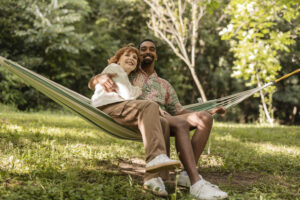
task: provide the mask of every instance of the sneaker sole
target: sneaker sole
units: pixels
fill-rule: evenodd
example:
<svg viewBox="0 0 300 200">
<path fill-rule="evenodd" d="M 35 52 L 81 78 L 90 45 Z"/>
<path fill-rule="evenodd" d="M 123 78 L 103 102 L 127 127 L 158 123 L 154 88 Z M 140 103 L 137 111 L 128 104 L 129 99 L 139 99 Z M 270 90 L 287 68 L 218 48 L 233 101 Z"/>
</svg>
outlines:
<svg viewBox="0 0 300 200">
<path fill-rule="evenodd" d="M 154 194 L 155 195 L 163 197 L 167 197 L 168 195 L 169 194 L 164 194 L 157 192 L 159 191 L 151 190 L 153 189 L 149 187 L 144 185 L 143 187 L 145 190 L 150 192 Z"/>
<path fill-rule="evenodd" d="M 178 181 L 177 184 L 178 186 L 185 187 L 189 188 L 190 186 L 190 184 L 186 183 L 182 183 Z"/>
<path fill-rule="evenodd" d="M 172 161 L 174 162 L 170 162 L 164 163 L 150 167 L 148 167 L 146 168 L 146 172 L 157 172 L 163 170 L 167 170 L 165 169 L 169 170 L 174 169 L 181 166 L 181 163 L 178 161 Z"/>
</svg>

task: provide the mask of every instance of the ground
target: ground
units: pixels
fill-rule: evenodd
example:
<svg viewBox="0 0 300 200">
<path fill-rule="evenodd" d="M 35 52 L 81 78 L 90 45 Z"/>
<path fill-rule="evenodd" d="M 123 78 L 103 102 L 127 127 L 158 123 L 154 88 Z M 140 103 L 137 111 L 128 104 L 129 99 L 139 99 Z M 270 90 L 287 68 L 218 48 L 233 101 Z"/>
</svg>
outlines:
<svg viewBox="0 0 300 200">
<path fill-rule="evenodd" d="M 152 199 L 161 199 L 142 189 L 142 179 L 144 171 L 144 153 L 142 143 L 122 140 L 111 137 L 79 118 L 69 113 L 64 112 L 43 112 L 29 113 L 19 112 L 10 107 L 0 106 L 0 199 Z M 198 164 L 200 174 L 206 179 L 217 185 L 229 194 L 229 199 L 300 199 L 300 127 L 294 126 L 279 126 L 271 127 L 252 124 L 235 124 L 215 122 L 210 141 L 210 156 L 206 151 Z M 165 183 L 170 194 L 168 199 L 193 199 L 188 193 L 188 189 L 176 186 L 176 176 L 180 170 L 171 173 L 170 180 Z M 174 141 L 172 138 L 171 158 L 178 159 L 174 147 Z"/>
</svg>

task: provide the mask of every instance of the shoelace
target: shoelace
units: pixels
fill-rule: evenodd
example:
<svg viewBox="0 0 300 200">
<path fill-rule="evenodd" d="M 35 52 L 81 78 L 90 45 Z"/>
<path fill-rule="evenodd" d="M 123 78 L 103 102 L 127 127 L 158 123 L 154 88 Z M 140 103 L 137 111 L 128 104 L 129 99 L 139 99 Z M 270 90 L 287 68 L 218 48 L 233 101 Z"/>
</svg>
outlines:
<svg viewBox="0 0 300 200">
<path fill-rule="evenodd" d="M 203 179 L 205 183 L 209 185 L 214 188 L 219 189 L 219 187 L 211 183 L 210 182 Z"/>
<path fill-rule="evenodd" d="M 208 185 L 212 186 L 214 188 L 219 189 L 219 187 L 213 184 L 208 181 L 206 181 L 200 174 L 201 179 Z"/>
</svg>

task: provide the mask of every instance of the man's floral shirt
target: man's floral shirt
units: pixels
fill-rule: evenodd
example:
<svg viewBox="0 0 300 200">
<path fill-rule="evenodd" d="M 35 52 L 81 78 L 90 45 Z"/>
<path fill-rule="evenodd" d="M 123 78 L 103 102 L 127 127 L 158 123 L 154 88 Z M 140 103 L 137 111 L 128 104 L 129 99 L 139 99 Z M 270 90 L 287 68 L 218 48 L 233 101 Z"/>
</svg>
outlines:
<svg viewBox="0 0 300 200">
<path fill-rule="evenodd" d="M 141 69 L 139 72 L 135 73 L 130 73 L 129 78 L 132 84 L 141 88 L 142 89 L 142 93 L 140 97 L 138 99 L 150 100 L 154 101 L 158 103 L 162 109 L 168 112 L 172 115 L 174 115 L 183 110 L 183 108 L 178 99 L 178 97 L 174 89 L 169 82 L 159 77 L 158 76 L 156 72 L 155 72 L 149 76 Z"/>
</svg>

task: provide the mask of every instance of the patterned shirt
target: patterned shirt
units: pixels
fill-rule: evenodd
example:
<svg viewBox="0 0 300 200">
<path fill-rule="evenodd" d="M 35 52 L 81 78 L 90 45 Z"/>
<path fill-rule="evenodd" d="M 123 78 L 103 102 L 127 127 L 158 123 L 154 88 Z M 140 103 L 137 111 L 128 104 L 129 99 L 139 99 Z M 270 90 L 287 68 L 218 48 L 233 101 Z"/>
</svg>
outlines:
<svg viewBox="0 0 300 200">
<path fill-rule="evenodd" d="M 158 103 L 162 109 L 168 112 L 172 115 L 174 115 L 183 110 L 183 108 L 178 99 L 178 97 L 174 89 L 171 84 L 167 81 L 159 77 L 158 76 L 156 72 L 155 72 L 149 76 L 141 69 L 139 72 L 135 73 L 131 73 L 129 77 L 130 80 L 133 85 L 142 88 L 142 94 L 138 99 L 152 100 Z"/>
</svg>

